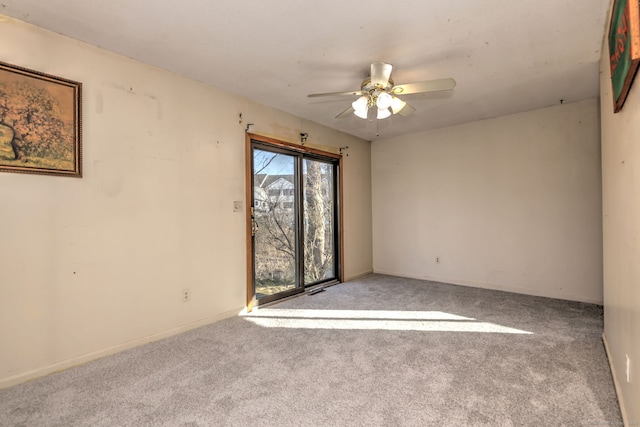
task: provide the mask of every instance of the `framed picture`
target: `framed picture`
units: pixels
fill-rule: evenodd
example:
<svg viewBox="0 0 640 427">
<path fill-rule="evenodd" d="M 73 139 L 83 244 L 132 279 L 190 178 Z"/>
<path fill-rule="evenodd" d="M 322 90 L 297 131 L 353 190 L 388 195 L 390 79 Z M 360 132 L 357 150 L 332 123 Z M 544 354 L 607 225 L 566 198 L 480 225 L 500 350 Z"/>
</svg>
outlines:
<svg viewBox="0 0 640 427">
<path fill-rule="evenodd" d="M 81 83 L 0 62 L 0 171 L 82 177 L 81 117 Z"/>
<path fill-rule="evenodd" d="M 614 113 L 619 112 L 622 108 L 638 68 L 640 60 L 640 17 L 638 0 L 615 0 L 612 11 L 608 40 L 609 47 Z"/>
</svg>

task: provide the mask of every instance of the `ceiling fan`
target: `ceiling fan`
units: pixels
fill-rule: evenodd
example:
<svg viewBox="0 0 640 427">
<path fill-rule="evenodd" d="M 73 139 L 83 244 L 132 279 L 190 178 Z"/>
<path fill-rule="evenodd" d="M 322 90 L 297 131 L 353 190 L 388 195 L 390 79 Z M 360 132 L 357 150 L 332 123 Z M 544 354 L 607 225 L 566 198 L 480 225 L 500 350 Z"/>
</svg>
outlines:
<svg viewBox="0 0 640 427">
<path fill-rule="evenodd" d="M 343 118 L 353 113 L 360 118 L 368 119 L 372 111 L 376 111 L 376 119 L 383 119 L 395 114 L 407 116 L 415 112 L 414 108 L 398 97 L 398 95 L 404 95 L 439 91 L 450 90 L 455 87 L 456 81 L 452 78 L 447 78 L 404 84 L 396 86 L 391 78 L 392 65 L 382 62 L 371 63 L 370 77 L 363 80 L 360 90 L 345 92 L 311 94 L 307 97 L 340 96 L 360 96 L 348 108 L 336 116 L 336 118 Z"/>
</svg>

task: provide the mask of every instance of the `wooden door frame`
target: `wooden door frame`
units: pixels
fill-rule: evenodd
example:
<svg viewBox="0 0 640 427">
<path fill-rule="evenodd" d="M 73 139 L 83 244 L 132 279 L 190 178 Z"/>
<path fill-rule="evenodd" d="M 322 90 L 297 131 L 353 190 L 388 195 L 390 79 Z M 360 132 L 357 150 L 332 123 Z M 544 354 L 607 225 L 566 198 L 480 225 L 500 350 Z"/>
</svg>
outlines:
<svg viewBox="0 0 640 427">
<path fill-rule="evenodd" d="M 328 152 L 260 135 L 247 132 L 245 140 L 245 204 L 246 208 L 245 213 L 246 279 L 246 308 L 248 312 L 252 311 L 254 302 L 253 287 L 253 241 L 251 231 L 252 227 L 251 208 L 251 202 L 253 197 L 252 178 L 253 173 L 252 166 L 252 141 L 254 141 L 278 148 L 284 148 L 298 153 L 316 155 L 334 159 L 338 161 L 338 191 L 337 204 L 339 225 L 338 226 L 338 245 L 339 259 L 338 274 L 337 281 L 342 282 L 344 278 L 344 267 L 343 194 L 343 159 L 342 155 Z"/>
</svg>

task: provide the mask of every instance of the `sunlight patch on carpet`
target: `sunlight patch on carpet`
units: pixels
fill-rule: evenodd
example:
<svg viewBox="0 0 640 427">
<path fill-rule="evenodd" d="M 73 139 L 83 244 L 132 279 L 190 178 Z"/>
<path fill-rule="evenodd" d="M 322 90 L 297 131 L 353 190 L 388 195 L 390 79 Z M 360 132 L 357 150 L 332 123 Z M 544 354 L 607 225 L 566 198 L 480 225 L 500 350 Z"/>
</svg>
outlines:
<svg viewBox="0 0 640 427">
<path fill-rule="evenodd" d="M 487 322 L 482 322 L 475 319 L 438 311 L 400 311 L 378 310 L 323 310 L 301 309 L 264 309 L 255 311 L 244 316 L 248 321 L 262 327 L 273 328 L 317 329 L 358 330 L 388 330 L 434 332 L 465 332 L 488 333 L 526 334 L 533 334 L 531 332 Z"/>
</svg>

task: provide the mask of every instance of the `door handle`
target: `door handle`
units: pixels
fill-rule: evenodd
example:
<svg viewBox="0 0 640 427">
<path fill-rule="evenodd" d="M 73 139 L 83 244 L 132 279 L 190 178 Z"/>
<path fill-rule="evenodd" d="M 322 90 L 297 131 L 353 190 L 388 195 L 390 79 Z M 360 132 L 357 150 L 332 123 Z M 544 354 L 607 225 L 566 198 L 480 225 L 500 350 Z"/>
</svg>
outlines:
<svg viewBox="0 0 640 427">
<path fill-rule="evenodd" d="M 254 207 L 251 207 L 251 235 L 254 236 L 255 236 L 257 232 L 259 227 L 257 222 L 255 219 Z"/>
</svg>

